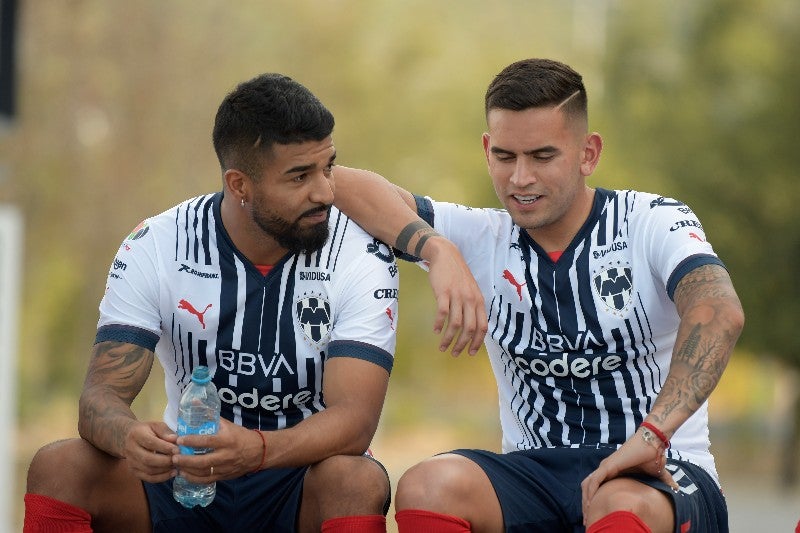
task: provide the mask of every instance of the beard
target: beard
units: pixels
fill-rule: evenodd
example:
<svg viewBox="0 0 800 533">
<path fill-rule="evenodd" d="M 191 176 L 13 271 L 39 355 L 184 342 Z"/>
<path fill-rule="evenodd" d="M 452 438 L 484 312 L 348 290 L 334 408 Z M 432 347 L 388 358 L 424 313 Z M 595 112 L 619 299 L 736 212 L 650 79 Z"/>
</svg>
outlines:
<svg viewBox="0 0 800 533">
<path fill-rule="evenodd" d="M 312 253 L 322 248 L 328 238 L 329 232 L 328 220 L 307 228 L 301 227 L 300 222 L 304 216 L 321 212 L 330 212 L 330 206 L 323 206 L 306 211 L 292 223 L 276 215 L 263 207 L 263 201 L 254 197 L 252 209 L 253 220 L 266 234 L 275 239 L 277 243 L 293 254 L 305 252 Z"/>
</svg>

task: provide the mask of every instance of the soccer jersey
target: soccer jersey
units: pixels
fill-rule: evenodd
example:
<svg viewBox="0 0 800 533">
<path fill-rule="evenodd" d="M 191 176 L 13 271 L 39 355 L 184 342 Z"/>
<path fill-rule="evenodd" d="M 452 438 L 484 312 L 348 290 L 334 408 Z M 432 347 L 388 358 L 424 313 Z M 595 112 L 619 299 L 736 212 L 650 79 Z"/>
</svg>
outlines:
<svg viewBox="0 0 800 533">
<path fill-rule="evenodd" d="M 110 268 L 105 296 L 101 303 L 96 342 L 111 340 L 136 344 L 155 352 L 165 371 L 167 402 L 163 420 L 175 430 L 180 394 L 190 380 L 194 366 L 208 365 L 221 399 L 223 417 L 245 427 L 270 430 L 292 426 L 325 408 L 322 386 L 326 358 L 341 356 L 361 358 L 391 371 L 395 344 L 398 279 L 393 250 L 370 236 L 334 207 L 329 216 L 330 237 L 319 251 L 287 255 L 265 276 L 237 250 L 222 224 L 220 213 L 221 193 L 196 197 L 143 222 L 123 241 Z"/>
<path fill-rule="evenodd" d="M 677 284 L 688 271 L 705 264 L 721 264 L 704 234 L 701 224 L 690 208 L 678 201 L 640 192 L 597 189 L 589 218 L 556 263 L 504 210 L 473 208 L 417 197 L 418 214 L 459 247 L 485 296 L 489 323 L 485 342 L 497 383 L 504 452 L 536 448 L 621 445 L 635 430 L 652 407 L 668 372 L 680 318 L 671 299 Z M 708 449 L 707 406 L 705 402 L 673 436 L 670 456 L 699 463 L 717 478 L 713 459 Z"/>
</svg>

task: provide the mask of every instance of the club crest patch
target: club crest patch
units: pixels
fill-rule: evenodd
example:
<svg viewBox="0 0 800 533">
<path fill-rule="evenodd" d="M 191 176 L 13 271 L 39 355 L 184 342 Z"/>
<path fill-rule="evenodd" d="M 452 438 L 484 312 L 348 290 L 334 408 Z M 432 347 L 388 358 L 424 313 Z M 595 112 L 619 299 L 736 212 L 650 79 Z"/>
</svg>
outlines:
<svg viewBox="0 0 800 533">
<path fill-rule="evenodd" d="M 631 268 L 626 266 L 610 266 L 602 270 L 593 277 L 593 285 L 596 292 L 607 308 L 607 310 L 614 314 L 621 314 L 627 310 L 632 298 L 633 281 Z"/>
<path fill-rule="evenodd" d="M 324 298 L 317 296 L 308 296 L 298 300 L 295 304 L 296 319 L 300 327 L 309 341 L 315 344 L 319 344 L 328 337 L 331 327 L 331 308 L 329 302 Z"/>
</svg>

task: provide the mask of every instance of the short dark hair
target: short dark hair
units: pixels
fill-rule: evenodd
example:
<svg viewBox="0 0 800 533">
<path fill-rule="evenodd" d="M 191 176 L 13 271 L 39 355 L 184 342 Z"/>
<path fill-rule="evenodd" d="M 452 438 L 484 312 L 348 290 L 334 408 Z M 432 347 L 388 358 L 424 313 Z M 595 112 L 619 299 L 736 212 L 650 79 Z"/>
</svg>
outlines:
<svg viewBox="0 0 800 533">
<path fill-rule="evenodd" d="M 487 115 L 493 109 L 501 109 L 520 111 L 530 108 L 549 107 L 564 104 L 564 111 L 569 115 L 587 117 L 587 96 L 581 75 L 567 65 L 554 60 L 532 58 L 518 61 L 509 65 L 496 75 L 488 87 L 485 97 L 485 111 Z"/>
<path fill-rule="evenodd" d="M 285 75 L 274 73 L 266 73 L 240 84 L 224 98 L 218 109 L 213 130 L 213 144 L 223 172 L 234 167 L 254 179 L 258 179 L 264 158 L 269 156 L 273 144 L 289 144 L 323 140 L 332 133 L 334 126 L 333 114 L 307 88 Z"/>
</svg>

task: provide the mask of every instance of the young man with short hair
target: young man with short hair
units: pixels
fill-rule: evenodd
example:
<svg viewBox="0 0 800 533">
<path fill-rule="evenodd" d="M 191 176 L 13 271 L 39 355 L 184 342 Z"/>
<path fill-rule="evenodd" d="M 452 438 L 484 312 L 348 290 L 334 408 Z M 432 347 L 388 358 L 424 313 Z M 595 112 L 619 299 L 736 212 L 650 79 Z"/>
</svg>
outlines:
<svg viewBox="0 0 800 533">
<path fill-rule="evenodd" d="M 446 321 L 463 328 L 463 338 L 448 329 L 442 347 L 456 339 L 461 348 L 483 332 L 499 393 L 502 453 L 461 449 L 430 458 L 409 469 L 399 481 L 395 502 L 400 532 L 560 532 L 587 531 L 727 532 L 727 510 L 709 448 L 707 399 L 719 380 L 743 326 L 744 314 L 727 272 L 713 250 L 695 213 L 685 203 L 655 194 L 588 187 L 586 180 L 598 165 L 603 139 L 588 129 L 587 97 L 581 76 L 566 64 L 546 59 L 528 59 L 504 67 L 487 88 L 485 107 L 488 130 L 483 136 L 483 148 L 495 191 L 505 209 L 477 209 L 415 196 L 370 172 L 342 170 L 336 204 L 374 236 L 426 261 L 439 308 L 436 328 Z"/>
</svg>

